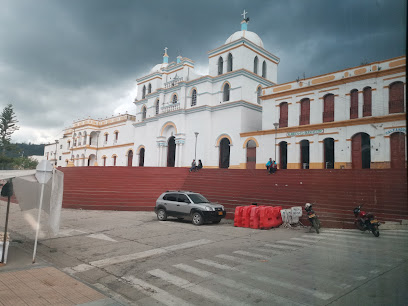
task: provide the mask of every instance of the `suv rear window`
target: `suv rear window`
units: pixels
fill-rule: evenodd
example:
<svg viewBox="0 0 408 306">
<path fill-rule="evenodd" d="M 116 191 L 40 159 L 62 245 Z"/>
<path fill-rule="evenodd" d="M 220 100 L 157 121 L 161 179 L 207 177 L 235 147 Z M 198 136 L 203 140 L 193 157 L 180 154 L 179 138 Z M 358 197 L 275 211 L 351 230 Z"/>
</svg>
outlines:
<svg viewBox="0 0 408 306">
<path fill-rule="evenodd" d="M 166 194 L 163 198 L 163 200 L 172 201 L 177 201 L 177 194 L 171 193 L 173 194 Z"/>
<path fill-rule="evenodd" d="M 205 197 L 200 194 L 188 194 L 188 195 L 193 202 L 193 203 L 197 204 L 202 203 L 209 203 L 209 202 Z"/>
</svg>

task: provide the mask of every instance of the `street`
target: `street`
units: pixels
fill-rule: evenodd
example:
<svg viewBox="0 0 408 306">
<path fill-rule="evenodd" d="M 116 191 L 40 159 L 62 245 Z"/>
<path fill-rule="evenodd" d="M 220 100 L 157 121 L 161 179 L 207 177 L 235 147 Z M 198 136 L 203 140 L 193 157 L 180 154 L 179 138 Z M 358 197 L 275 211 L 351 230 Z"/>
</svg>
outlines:
<svg viewBox="0 0 408 306">
<path fill-rule="evenodd" d="M 371 233 L 354 230 L 322 229 L 319 235 L 307 228 L 259 230 L 234 227 L 231 220 L 224 220 L 219 224 L 208 224 L 197 227 L 188 222 L 172 219 L 160 223 L 153 212 L 86 211 L 64 209 L 62 213 L 61 231 L 57 238 L 40 238 L 38 248 L 38 257 L 45 262 L 89 285 L 122 304 L 137 305 L 364 305 L 405 305 L 407 300 L 408 274 L 408 230 L 380 230 L 380 237 L 376 238 Z M 14 207 L 11 214 L 10 228 L 12 238 L 22 240 L 16 247 L 32 252 L 31 230 L 24 221 L 20 211 Z"/>
</svg>

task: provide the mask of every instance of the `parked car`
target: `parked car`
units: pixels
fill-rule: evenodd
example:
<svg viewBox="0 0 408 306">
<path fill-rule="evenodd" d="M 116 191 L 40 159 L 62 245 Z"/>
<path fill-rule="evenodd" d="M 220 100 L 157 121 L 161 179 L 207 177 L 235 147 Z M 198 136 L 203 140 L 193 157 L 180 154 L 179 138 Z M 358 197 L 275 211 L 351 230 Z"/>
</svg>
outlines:
<svg viewBox="0 0 408 306">
<path fill-rule="evenodd" d="M 212 203 L 206 199 L 203 195 L 189 191 L 167 191 L 160 195 L 156 202 L 155 210 L 158 220 L 163 221 L 167 220 L 167 217 L 177 217 L 178 219 L 191 218 L 193 225 L 200 225 L 206 222 L 218 223 L 227 215 L 224 208 L 221 204 Z"/>
</svg>

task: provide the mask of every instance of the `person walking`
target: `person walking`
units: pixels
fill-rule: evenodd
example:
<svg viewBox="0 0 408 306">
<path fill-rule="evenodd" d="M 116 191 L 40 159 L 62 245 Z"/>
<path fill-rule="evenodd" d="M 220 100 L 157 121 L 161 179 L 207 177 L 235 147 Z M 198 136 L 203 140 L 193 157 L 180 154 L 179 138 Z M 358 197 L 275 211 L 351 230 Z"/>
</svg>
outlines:
<svg viewBox="0 0 408 306">
<path fill-rule="evenodd" d="M 195 159 L 193 159 L 190 170 L 189 171 L 189 172 L 196 171 L 196 163 Z"/>
<path fill-rule="evenodd" d="M 272 160 L 270 157 L 267 163 L 266 162 L 266 167 L 269 175 L 270 173 L 271 175 Z"/>
</svg>

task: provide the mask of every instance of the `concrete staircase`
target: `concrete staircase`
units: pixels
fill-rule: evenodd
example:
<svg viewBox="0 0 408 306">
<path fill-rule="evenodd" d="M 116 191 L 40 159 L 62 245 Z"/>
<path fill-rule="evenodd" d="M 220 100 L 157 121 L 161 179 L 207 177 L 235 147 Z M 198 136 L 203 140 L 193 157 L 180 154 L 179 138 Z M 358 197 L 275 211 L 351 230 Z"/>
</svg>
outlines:
<svg viewBox="0 0 408 306">
<path fill-rule="evenodd" d="M 78 167 L 60 169 L 65 173 L 64 196 L 63 207 L 70 208 L 120 210 L 153 210 L 157 197 L 166 190 L 189 190 L 201 193 L 210 200 L 223 204 L 227 210 L 227 217 L 232 218 L 236 206 L 249 205 L 255 201 L 259 205 L 278 205 L 288 208 L 294 206 L 302 206 L 307 202 L 316 202 L 314 207 L 324 227 L 352 227 L 354 218 L 352 209 L 361 203 L 365 209 L 374 213 L 380 221 L 401 223 L 408 218 L 407 189 L 407 175 L 405 170 L 375 170 L 371 169 L 355 170 L 281 170 L 271 176 L 264 170 L 212 169 L 203 169 L 198 172 L 189 173 L 187 168 L 123 167 Z M 307 224 L 308 220 L 302 220 Z"/>
</svg>

